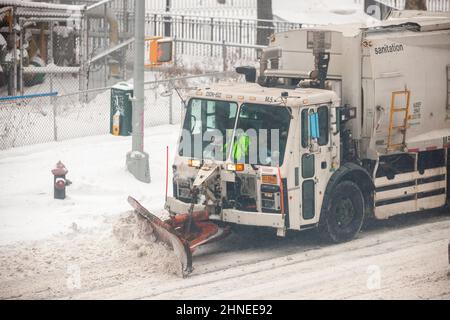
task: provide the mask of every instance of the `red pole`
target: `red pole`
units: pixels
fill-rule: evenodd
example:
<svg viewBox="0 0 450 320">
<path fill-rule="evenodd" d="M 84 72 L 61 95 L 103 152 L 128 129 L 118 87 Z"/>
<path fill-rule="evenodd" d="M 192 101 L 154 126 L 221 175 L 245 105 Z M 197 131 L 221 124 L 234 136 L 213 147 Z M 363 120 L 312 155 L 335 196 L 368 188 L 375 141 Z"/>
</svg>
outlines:
<svg viewBox="0 0 450 320">
<path fill-rule="evenodd" d="M 167 203 L 168 193 L 168 179 L 169 163 L 169 148 L 167 145 L 166 150 L 166 181 L 165 198 L 165 199 Z"/>
</svg>

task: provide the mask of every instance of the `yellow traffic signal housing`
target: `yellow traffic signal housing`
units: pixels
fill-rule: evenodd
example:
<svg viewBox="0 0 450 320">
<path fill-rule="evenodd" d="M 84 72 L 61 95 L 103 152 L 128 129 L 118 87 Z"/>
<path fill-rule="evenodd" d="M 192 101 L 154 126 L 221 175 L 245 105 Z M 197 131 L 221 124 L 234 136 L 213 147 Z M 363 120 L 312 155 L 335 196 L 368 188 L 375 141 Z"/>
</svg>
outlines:
<svg viewBox="0 0 450 320">
<path fill-rule="evenodd" d="M 173 39 L 169 38 L 156 37 L 146 38 L 146 44 L 147 52 L 148 56 L 146 60 L 146 66 L 158 66 L 162 64 L 172 62 L 173 58 Z"/>
</svg>

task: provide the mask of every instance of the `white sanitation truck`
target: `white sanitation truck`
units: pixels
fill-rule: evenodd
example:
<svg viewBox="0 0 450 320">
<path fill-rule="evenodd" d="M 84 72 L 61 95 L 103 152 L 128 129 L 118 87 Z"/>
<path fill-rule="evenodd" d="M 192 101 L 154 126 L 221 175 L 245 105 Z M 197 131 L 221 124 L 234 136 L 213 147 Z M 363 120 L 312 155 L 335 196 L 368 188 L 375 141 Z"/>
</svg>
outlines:
<svg viewBox="0 0 450 320">
<path fill-rule="evenodd" d="M 251 67 L 237 68 L 238 73 L 245 74 L 247 83 L 225 83 L 193 90 L 188 97 L 177 154 L 173 166 L 173 197 L 168 198 L 166 208 L 171 214 L 170 220 L 162 221 L 129 198 L 136 210 L 148 219 L 161 239 L 171 244 L 179 256 L 185 272 L 190 272 L 192 265 L 192 251 L 198 246 L 225 236 L 231 223 L 274 228 L 279 236 L 284 236 L 287 230 L 300 230 L 316 228 L 331 242 L 349 241 L 359 232 L 366 218 L 386 219 L 395 215 L 445 206 L 449 199 L 450 97 L 450 14 L 409 11 L 393 11 L 389 18 L 370 27 L 348 25 L 307 28 L 275 34 L 272 38 L 269 47 L 262 52 L 259 71 Z"/>
</svg>

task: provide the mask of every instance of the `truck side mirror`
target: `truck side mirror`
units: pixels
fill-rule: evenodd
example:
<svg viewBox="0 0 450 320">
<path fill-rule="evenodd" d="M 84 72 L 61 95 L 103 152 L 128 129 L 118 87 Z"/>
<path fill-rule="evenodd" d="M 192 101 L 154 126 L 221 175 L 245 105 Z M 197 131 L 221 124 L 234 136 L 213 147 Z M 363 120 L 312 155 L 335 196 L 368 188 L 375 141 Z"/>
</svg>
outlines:
<svg viewBox="0 0 450 320">
<path fill-rule="evenodd" d="M 317 139 L 320 137 L 319 126 L 319 120 L 318 113 L 314 112 L 309 114 L 309 120 L 310 138 L 313 139 Z"/>
<path fill-rule="evenodd" d="M 331 131 L 334 136 L 340 132 L 340 124 L 341 126 L 340 119 L 341 109 L 340 107 L 334 108 L 332 106 L 331 111 Z"/>
<path fill-rule="evenodd" d="M 255 83 L 256 81 L 256 68 L 251 66 L 241 66 L 236 68 L 236 72 L 239 74 L 241 74 L 245 75 L 246 82 L 251 83 Z"/>
</svg>

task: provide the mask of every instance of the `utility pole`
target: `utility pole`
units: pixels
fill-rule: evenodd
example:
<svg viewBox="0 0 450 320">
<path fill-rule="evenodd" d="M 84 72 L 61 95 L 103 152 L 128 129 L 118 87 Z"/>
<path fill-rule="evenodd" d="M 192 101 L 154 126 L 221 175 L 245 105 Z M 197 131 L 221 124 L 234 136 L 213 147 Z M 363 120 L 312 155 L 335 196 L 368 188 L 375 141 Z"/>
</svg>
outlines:
<svg viewBox="0 0 450 320">
<path fill-rule="evenodd" d="M 150 183 L 149 155 L 144 152 L 144 77 L 145 73 L 144 68 L 144 56 L 145 46 L 144 42 L 145 34 L 145 1 L 141 0 L 135 0 L 135 47 L 134 74 L 134 90 L 132 120 L 132 126 L 133 130 L 132 135 L 132 151 L 128 153 L 126 161 L 128 170 L 140 181 L 146 183 Z"/>
</svg>

